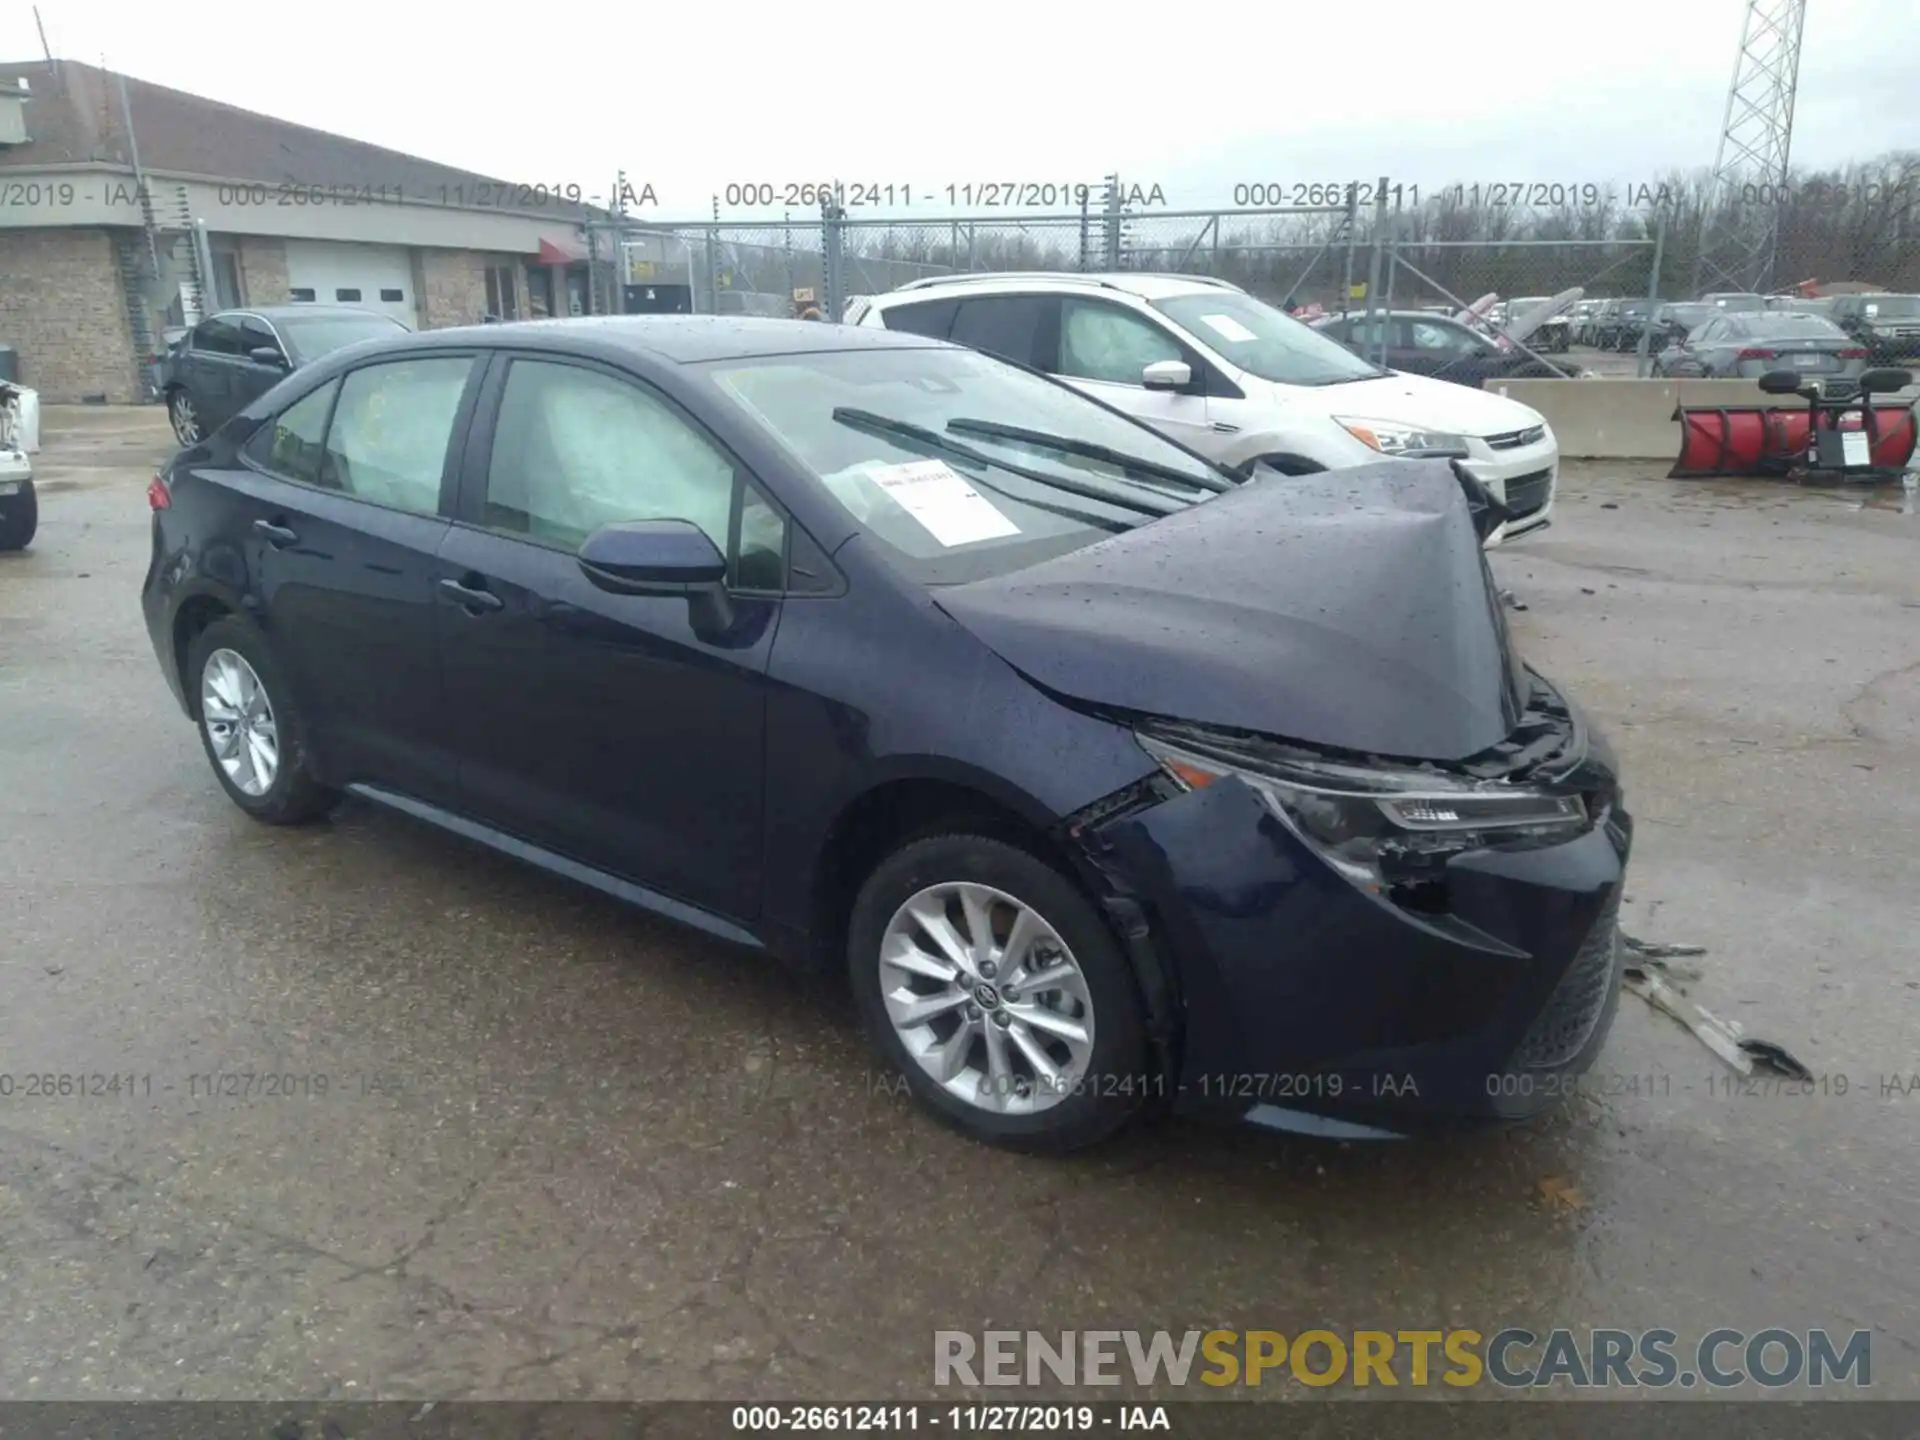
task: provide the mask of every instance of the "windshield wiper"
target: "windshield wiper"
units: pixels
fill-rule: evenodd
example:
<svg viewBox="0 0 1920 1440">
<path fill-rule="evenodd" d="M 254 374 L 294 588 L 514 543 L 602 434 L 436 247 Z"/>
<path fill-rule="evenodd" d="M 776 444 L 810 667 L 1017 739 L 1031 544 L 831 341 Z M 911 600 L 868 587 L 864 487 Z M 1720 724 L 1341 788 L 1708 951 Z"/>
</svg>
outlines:
<svg viewBox="0 0 1920 1440">
<path fill-rule="evenodd" d="M 1198 475 L 1137 457 L 1098 443 L 984 420 L 962 417 L 947 421 L 946 429 L 954 432 L 1018 442 L 1104 462 L 1125 470 L 1154 477 L 1187 487 L 1225 493 L 1237 488 L 1235 482 L 1210 475 Z"/>
<path fill-rule="evenodd" d="M 987 469 L 997 468 L 1040 485 L 1125 510 L 1157 518 L 1184 510 L 1191 502 L 1155 495 L 1165 505 L 1150 503 L 1146 495 L 1131 496 L 1047 474 L 989 456 L 926 427 L 854 407 L 836 407 L 830 414 L 836 422 L 892 437 L 910 439 L 938 453 L 954 455 Z M 996 492 L 1049 511 L 1098 524 L 1096 518 L 1056 508 L 982 481 Z"/>
</svg>

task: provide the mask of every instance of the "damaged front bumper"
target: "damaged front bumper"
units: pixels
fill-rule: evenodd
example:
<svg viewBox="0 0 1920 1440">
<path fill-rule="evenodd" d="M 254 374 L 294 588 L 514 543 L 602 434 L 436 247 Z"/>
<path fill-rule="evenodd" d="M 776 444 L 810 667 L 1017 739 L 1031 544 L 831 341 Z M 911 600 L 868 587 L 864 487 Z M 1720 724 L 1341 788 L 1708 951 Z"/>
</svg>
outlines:
<svg viewBox="0 0 1920 1440">
<path fill-rule="evenodd" d="M 1518 784 L 1577 803 L 1584 820 L 1554 834 L 1425 853 L 1370 886 L 1359 869 L 1297 825 L 1257 785 L 1232 776 L 1191 789 L 1144 787 L 1120 813 L 1089 814 L 1077 828 L 1084 852 L 1141 917 L 1133 946 L 1150 945 L 1168 982 L 1169 1077 L 1180 1108 L 1232 1114 L 1272 1128 L 1346 1138 L 1391 1137 L 1421 1129 L 1523 1120 L 1571 1094 L 1605 1039 L 1617 1004 L 1622 969 L 1615 917 L 1632 834 L 1607 745 L 1551 687 L 1536 677 L 1528 713 L 1511 741 L 1466 763 L 1430 769 L 1459 783 Z M 1265 741 L 1245 736 L 1244 753 L 1251 761 Z"/>
</svg>

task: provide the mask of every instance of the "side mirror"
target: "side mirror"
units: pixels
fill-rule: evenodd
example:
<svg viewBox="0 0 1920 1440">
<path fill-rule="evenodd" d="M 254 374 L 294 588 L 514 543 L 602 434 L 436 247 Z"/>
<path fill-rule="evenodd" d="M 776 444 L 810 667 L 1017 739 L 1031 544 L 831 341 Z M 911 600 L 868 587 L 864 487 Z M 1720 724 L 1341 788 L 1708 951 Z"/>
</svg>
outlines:
<svg viewBox="0 0 1920 1440">
<path fill-rule="evenodd" d="M 250 360 L 257 364 L 282 368 L 290 368 L 286 357 L 278 347 L 270 345 L 252 347 L 248 353 Z"/>
<path fill-rule="evenodd" d="M 594 585 L 615 594 L 680 594 L 693 587 L 717 583 L 725 578 L 726 562 L 710 538 L 693 524 L 682 519 L 611 523 L 590 534 L 577 553 L 580 567 Z"/>
<path fill-rule="evenodd" d="M 1863 394 L 1903 390 L 1914 383 L 1913 372 L 1903 369 L 1883 367 L 1869 370 L 1862 374 L 1859 381 L 1860 389 Z"/>
<path fill-rule="evenodd" d="M 1764 373 L 1758 380 L 1757 385 L 1764 393 L 1777 395 L 1798 394 L 1803 382 L 1801 376 L 1791 371 L 1775 370 Z"/>
<path fill-rule="evenodd" d="M 1150 391 L 1176 391 L 1186 389 L 1192 382 L 1192 369 L 1186 362 L 1176 360 L 1155 361 L 1145 366 L 1142 373 L 1142 385 Z"/>
<path fill-rule="evenodd" d="M 641 596 L 686 596 L 696 631 L 722 633 L 732 624 L 732 610 L 725 587 L 726 561 L 711 539 L 690 521 L 673 519 L 616 523 L 604 526 L 589 535 L 577 554 L 579 566 L 591 584 L 608 593 Z"/>
</svg>

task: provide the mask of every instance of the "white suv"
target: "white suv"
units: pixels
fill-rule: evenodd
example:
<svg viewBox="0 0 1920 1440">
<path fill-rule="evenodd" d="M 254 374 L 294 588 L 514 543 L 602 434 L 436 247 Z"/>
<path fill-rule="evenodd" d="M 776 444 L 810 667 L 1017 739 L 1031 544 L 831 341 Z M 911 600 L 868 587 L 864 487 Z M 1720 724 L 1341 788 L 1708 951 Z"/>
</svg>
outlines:
<svg viewBox="0 0 1920 1440">
<path fill-rule="evenodd" d="M 1379 369 L 1340 345 L 1227 282 L 1188 276 L 1043 273 L 928 278 L 848 305 L 845 323 L 901 330 L 967 345 L 1049 373 L 1226 467 L 1247 474 L 1258 461 L 1290 474 L 1353 466 L 1388 456 L 1453 455 L 1505 503 L 1514 516 L 1488 543 L 1518 536 L 1549 524 L 1559 455 L 1553 432 L 1537 411 L 1496 394 L 1429 378 Z"/>
</svg>

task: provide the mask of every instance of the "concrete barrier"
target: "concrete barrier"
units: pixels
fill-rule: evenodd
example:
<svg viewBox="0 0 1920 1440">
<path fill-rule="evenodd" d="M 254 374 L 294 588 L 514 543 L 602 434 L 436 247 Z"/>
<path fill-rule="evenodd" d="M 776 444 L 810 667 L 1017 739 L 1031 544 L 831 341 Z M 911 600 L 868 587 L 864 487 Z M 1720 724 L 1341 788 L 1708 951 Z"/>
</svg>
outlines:
<svg viewBox="0 0 1920 1440">
<path fill-rule="evenodd" d="M 1748 380 L 1654 379 L 1600 379 L 1575 381 L 1537 380 L 1489 381 L 1487 388 L 1538 410 L 1553 429 L 1564 458 L 1676 460 L 1680 450 L 1681 426 L 1672 417 L 1677 406 L 1768 406 L 1803 407 L 1805 402 L 1792 397 L 1769 396 Z M 1898 397 L 1882 397 L 1880 403 L 1895 399 L 1913 400 L 1911 390 Z"/>
</svg>

